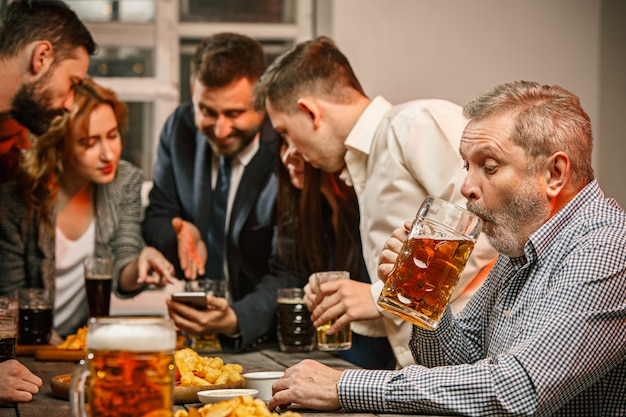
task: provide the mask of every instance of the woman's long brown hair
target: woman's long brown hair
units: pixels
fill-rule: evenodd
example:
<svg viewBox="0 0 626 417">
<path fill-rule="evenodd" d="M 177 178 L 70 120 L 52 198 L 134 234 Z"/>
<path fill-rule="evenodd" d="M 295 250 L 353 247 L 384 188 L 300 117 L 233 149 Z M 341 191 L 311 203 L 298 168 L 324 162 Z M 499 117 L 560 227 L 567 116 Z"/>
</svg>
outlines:
<svg viewBox="0 0 626 417">
<path fill-rule="evenodd" d="M 358 276 L 361 259 L 361 247 L 359 229 L 359 214 L 357 198 L 353 188 L 348 186 L 339 178 L 337 173 L 325 173 L 305 162 L 304 179 L 305 187 L 301 191 L 292 186 L 287 171 L 279 161 L 278 224 L 278 249 L 280 258 L 292 268 L 307 276 L 312 272 L 328 270 L 330 268 L 349 271 L 353 277 Z M 332 212 L 328 207 L 325 196 L 321 192 L 322 181 L 328 181 L 332 190 L 332 195 L 337 204 L 337 222 L 334 228 L 334 252 L 330 254 L 327 232 L 332 221 Z M 333 261 L 330 265 L 332 255 Z"/>
</svg>

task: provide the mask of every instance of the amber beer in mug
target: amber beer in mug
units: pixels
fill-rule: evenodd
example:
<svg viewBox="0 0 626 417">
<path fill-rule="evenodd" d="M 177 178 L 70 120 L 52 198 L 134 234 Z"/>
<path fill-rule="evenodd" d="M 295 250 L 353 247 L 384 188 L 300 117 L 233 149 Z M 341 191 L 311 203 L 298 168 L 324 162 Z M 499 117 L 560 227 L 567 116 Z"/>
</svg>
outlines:
<svg viewBox="0 0 626 417">
<path fill-rule="evenodd" d="M 98 317 L 90 319 L 88 327 L 86 360 L 74 372 L 70 397 L 73 416 L 106 417 L 132 417 L 148 415 L 163 417 L 173 417 L 173 392 L 175 381 L 174 353 L 176 345 L 176 333 L 172 322 L 167 318 L 144 317 Z"/>
<path fill-rule="evenodd" d="M 435 329 L 438 325 L 482 228 L 482 221 L 479 217 L 452 203 L 429 195 L 423 202 L 417 214 L 408 237 L 404 243 L 402 249 L 378 299 L 378 304 L 384 309 L 414 324 L 429 329 Z"/>
</svg>

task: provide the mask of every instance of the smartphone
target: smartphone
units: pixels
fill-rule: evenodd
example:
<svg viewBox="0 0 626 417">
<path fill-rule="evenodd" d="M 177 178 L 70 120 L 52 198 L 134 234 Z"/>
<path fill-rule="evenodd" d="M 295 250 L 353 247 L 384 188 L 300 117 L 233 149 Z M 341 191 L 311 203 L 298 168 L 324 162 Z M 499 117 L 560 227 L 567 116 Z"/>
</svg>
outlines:
<svg viewBox="0 0 626 417">
<path fill-rule="evenodd" d="M 186 304 L 194 307 L 198 309 L 207 309 L 206 294 L 203 292 L 177 292 L 172 294 L 172 300 L 178 302 Z"/>
</svg>

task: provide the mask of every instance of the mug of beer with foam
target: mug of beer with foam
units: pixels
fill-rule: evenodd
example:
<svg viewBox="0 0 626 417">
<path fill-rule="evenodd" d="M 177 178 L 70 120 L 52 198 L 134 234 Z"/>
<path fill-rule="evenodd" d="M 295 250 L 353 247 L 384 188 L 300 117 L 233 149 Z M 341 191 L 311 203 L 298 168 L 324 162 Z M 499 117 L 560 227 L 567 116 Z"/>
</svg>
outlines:
<svg viewBox="0 0 626 417">
<path fill-rule="evenodd" d="M 133 417 L 146 415 L 173 416 L 173 392 L 175 381 L 174 353 L 176 346 L 176 332 L 173 324 L 168 318 L 154 317 L 96 317 L 89 320 L 86 344 L 87 348 L 86 358 L 78 366 L 73 375 L 70 396 L 72 415 L 84 417 Z"/>
<path fill-rule="evenodd" d="M 378 299 L 378 306 L 418 326 L 429 329 L 435 329 L 438 325 L 479 235 L 482 229 L 482 220 L 474 214 L 452 203 L 430 195 L 425 199 L 417 213 L 407 240 L 405 241 L 392 271 L 386 280 L 384 288 Z"/>
</svg>

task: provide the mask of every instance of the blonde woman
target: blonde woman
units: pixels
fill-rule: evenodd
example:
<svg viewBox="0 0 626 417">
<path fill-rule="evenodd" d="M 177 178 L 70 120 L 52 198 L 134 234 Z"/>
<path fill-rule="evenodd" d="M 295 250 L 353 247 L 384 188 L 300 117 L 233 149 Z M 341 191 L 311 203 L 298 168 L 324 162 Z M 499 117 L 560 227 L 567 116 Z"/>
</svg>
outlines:
<svg viewBox="0 0 626 417">
<path fill-rule="evenodd" d="M 140 224 L 142 213 L 140 192 L 143 176 L 139 169 L 120 159 L 123 146 L 122 130 L 127 121 L 127 110 L 113 92 L 87 79 L 84 84 L 76 87 L 72 112 L 56 119 L 48 133 L 38 138 L 32 138 L 32 145 L 22 159 L 22 172 L 16 180 L 2 186 L 0 190 L 0 249 L 0 292 L 20 287 L 43 287 L 55 292 L 54 328 L 61 337 L 71 333 L 84 324 L 88 313 L 81 260 L 91 255 L 113 257 L 113 291 L 124 298 L 137 294 L 148 284 L 163 285 L 173 281 L 173 266 L 154 248 L 145 246 L 141 234 Z"/>
</svg>

